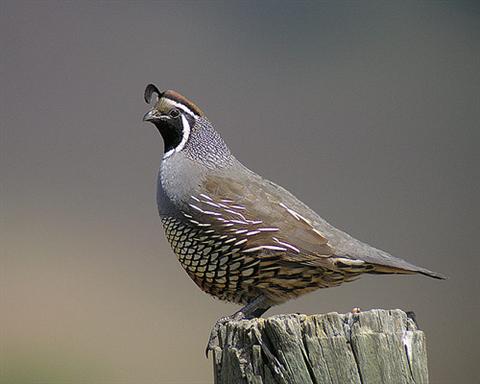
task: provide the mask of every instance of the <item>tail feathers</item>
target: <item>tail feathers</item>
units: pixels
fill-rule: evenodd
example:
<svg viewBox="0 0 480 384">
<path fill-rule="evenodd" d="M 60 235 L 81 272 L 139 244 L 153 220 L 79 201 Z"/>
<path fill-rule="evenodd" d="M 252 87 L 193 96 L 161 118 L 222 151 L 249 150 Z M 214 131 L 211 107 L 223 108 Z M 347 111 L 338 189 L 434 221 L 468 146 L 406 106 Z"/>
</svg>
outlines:
<svg viewBox="0 0 480 384">
<path fill-rule="evenodd" d="M 420 268 L 417 272 L 423 275 L 437 279 L 439 279 L 443 280 L 447 279 L 447 276 L 441 274 L 436 272 L 434 272 L 424 268 Z"/>
<path fill-rule="evenodd" d="M 441 274 L 434 272 L 422 267 L 417 266 L 405 260 L 393 256 L 386 252 L 369 246 L 365 244 L 363 248 L 360 248 L 362 252 L 356 257 L 362 260 L 374 267 L 371 273 L 402 274 L 420 274 L 437 279 L 446 279 L 446 277 Z"/>
<path fill-rule="evenodd" d="M 447 277 L 439 273 L 431 271 L 430 270 L 412 265 L 406 268 L 402 268 L 398 267 L 382 265 L 378 264 L 374 264 L 374 269 L 368 273 L 379 274 L 421 274 L 432 278 L 439 279 L 443 280 L 448 278 Z"/>
</svg>

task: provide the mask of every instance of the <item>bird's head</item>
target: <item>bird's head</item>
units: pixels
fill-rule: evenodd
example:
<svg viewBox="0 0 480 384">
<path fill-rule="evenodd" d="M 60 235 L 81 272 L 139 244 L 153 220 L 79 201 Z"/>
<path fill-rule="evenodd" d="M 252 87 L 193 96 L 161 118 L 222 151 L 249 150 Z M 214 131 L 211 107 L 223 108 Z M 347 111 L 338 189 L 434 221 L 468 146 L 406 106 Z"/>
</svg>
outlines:
<svg viewBox="0 0 480 384">
<path fill-rule="evenodd" d="M 149 84 L 145 90 L 144 96 L 146 103 L 150 104 L 156 99 L 153 108 L 144 115 L 143 120 L 153 123 L 157 128 L 163 137 L 165 149 L 164 150 L 164 158 L 168 157 L 175 152 L 181 151 L 184 147 L 189 139 L 191 132 L 197 121 L 204 116 L 203 112 L 193 103 L 183 96 L 176 92 L 171 90 L 160 92 L 155 85 Z"/>
</svg>

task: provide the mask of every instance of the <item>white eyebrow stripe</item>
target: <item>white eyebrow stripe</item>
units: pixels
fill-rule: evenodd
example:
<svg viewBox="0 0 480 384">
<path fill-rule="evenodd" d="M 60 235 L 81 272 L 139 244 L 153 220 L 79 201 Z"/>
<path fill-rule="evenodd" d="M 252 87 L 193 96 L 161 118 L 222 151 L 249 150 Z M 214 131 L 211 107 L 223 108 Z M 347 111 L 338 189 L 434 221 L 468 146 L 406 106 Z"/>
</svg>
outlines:
<svg viewBox="0 0 480 384">
<path fill-rule="evenodd" d="M 196 114 L 190 109 L 186 106 L 167 97 L 168 100 L 171 104 L 187 113 L 193 117 L 195 118 L 199 118 L 200 116 Z"/>
</svg>

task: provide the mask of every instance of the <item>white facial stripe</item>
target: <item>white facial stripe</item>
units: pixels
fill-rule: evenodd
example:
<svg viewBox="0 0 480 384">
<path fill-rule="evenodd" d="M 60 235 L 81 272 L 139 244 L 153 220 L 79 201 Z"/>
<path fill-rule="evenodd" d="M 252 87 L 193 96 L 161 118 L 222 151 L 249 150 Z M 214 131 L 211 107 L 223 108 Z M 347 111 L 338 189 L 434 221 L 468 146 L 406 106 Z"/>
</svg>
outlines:
<svg viewBox="0 0 480 384">
<path fill-rule="evenodd" d="M 165 159 L 169 157 L 174 153 L 175 149 L 172 149 L 168 151 L 164 154 L 163 159 Z"/>
<path fill-rule="evenodd" d="M 183 128 L 183 135 L 182 139 L 180 143 L 175 149 L 176 152 L 178 152 L 182 150 L 186 143 L 190 135 L 190 124 L 189 124 L 187 119 L 183 115 L 181 116 Z"/>
<path fill-rule="evenodd" d="M 182 150 L 187 142 L 190 135 L 191 130 L 190 125 L 188 121 L 185 116 L 181 115 L 183 135 L 182 139 L 178 146 L 173 149 L 170 150 L 164 154 L 163 159 L 165 159 L 172 155 L 174 152 L 178 152 Z"/>
<path fill-rule="evenodd" d="M 184 105 L 173 100 L 169 99 L 168 99 L 171 104 L 187 113 L 193 117 L 196 118 L 200 117 L 196 114 L 194 112 Z"/>
</svg>

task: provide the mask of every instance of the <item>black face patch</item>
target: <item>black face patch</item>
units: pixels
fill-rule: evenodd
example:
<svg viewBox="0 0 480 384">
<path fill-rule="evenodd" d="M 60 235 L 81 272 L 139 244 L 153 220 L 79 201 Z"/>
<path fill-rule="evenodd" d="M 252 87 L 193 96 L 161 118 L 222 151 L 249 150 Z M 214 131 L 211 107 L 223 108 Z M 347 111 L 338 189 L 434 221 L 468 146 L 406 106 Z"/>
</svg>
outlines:
<svg viewBox="0 0 480 384">
<path fill-rule="evenodd" d="M 171 118 L 167 120 L 160 120 L 153 122 L 159 131 L 162 136 L 164 143 L 164 154 L 174 149 L 181 143 L 183 136 L 183 123 L 182 125 L 181 115 L 177 118 Z"/>
</svg>

